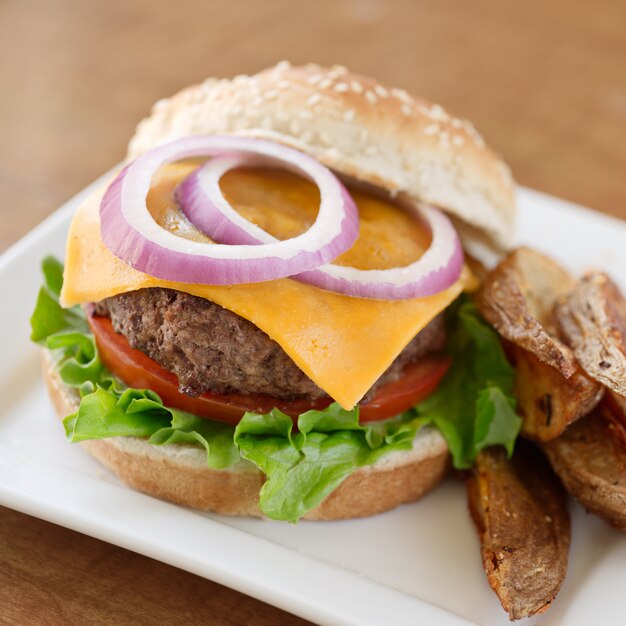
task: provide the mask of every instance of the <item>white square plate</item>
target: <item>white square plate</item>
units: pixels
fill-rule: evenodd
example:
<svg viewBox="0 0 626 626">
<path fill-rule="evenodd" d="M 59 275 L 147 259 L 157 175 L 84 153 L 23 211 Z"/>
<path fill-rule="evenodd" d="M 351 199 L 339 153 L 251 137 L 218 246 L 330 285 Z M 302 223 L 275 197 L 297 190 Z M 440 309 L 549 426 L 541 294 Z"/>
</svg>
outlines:
<svg viewBox="0 0 626 626">
<path fill-rule="evenodd" d="M 326 624 L 425 624 L 452 625 L 474 623 L 495 626 L 509 623 L 482 572 L 478 543 L 467 510 L 464 487 L 451 479 L 420 502 L 372 518 L 340 522 L 304 522 L 297 525 L 203 514 L 159 501 L 128 489 L 76 446 L 68 444 L 46 396 L 39 372 L 37 348 L 30 343 L 28 322 L 41 281 L 39 267 L 41 258 L 50 253 L 62 257 L 69 218 L 83 198 L 102 183 L 103 177 L 59 210 L 0 258 L 0 289 L 5 303 L 0 309 L 0 503 L 152 557 L 219 582 L 311 620 Z M 626 586 L 626 537 L 573 505 L 573 542 L 567 579 L 556 602 L 546 615 L 525 621 L 534 624 L 626 624 L 626 611 L 622 595 Z M 606 268 L 626 290 L 626 224 L 524 188 L 520 192 L 520 241 L 549 253 L 577 273 L 595 266 Z"/>
</svg>

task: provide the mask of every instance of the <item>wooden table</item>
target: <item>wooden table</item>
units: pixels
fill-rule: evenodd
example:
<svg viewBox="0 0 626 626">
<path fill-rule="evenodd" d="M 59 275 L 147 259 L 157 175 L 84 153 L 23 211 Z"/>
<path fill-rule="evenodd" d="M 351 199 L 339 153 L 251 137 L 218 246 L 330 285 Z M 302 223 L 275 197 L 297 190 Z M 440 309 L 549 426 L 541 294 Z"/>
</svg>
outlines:
<svg viewBox="0 0 626 626">
<path fill-rule="evenodd" d="M 244 3 L 233 0 L 202 0 L 101 2 L 60 0 L 56 2 L 6 0 L 0 3 L 0 186 L 2 190 L 0 250 L 4 249 L 94 178 L 122 159 L 134 127 L 155 100 L 209 75 L 224 76 L 252 72 L 286 57 L 295 62 L 340 63 L 425 96 L 470 119 L 509 162 L 519 182 L 626 219 L 626 37 L 626 4 L 620 0 L 574 3 L 567 1 L 488 2 L 346 0 L 302 2 L 283 0 Z M 143 557 L 7 509 L 0 509 L 0 621 L 8 623 L 129 623 L 298 624 L 302 620 L 216 584 Z"/>
</svg>

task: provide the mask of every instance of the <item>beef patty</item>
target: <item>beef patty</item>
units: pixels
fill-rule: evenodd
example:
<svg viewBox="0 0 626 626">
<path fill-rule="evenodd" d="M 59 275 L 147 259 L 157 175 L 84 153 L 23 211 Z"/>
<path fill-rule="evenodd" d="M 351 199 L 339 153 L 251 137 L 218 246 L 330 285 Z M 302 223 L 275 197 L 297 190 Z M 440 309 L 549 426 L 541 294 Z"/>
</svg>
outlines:
<svg viewBox="0 0 626 626">
<path fill-rule="evenodd" d="M 111 297 L 96 304 L 94 314 L 109 317 L 116 332 L 125 336 L 132 347 L 138 349 L 177 376 L 181 392 L 194 396 L 209 391 L 221 393 L 266 394 L 286 400 L 300 398 L 315 399 L 327 395 L 306 376 L 275 341 L 249 321 L 208 300 L 173 290 L 161 288 L 148 288 Z M 399 379 L 405 366 L 432 352 L 440 350 L 445 346 L 445 334 L 443 320 L 441 314 L 428 324 L 406 347 L 379 379 L 368 395 L 380 384 Z"/>
</svg>

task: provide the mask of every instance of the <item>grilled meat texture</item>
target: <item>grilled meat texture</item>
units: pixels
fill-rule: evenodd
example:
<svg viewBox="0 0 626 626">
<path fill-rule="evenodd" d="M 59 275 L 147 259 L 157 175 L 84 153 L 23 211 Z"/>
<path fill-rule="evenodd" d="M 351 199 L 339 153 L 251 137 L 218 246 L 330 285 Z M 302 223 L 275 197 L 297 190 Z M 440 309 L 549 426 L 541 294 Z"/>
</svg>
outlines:
<svg viewBox="0 0 626 626">
<path fill-rule="evenodd" d="M 210 391 L 220 393 L 267 394 L 286 400 L 302 398 L 315 399 L 327 395 L 306 376 L 275 341 L 249 321 L 208 300 L 173 290 L 161 288 L 148 288 L 111 297 L 96 304 L 94 314 L 109 317 L 115 330 L 125 336 L 132 347 L 141 351 L 178 377 L 181 392 L 194 396 Z M 368 398 L 379 385 L 399 379 L 406 365 L 443 348 L 446 340 L 443 319 L 441 315 L 428 324 L 406 347 L 368 393 Z"/>
</svg>

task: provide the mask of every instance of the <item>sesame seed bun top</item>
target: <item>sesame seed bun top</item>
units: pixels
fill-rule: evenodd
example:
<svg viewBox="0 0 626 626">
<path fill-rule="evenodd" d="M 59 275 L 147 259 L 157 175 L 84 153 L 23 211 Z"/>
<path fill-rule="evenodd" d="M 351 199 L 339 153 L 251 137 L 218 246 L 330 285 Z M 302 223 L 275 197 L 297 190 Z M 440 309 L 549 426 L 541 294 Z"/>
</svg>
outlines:
<svg viewBox="0 0 626 626">
<path fill-rule="evenodd" d="M 410 95 L 406 91 L 387 87 L 372 79 L 354 74 L 339 65 L 329 69 L 313 65 L 296 67 L 284 62 L 253 76 L 238 76 L 231 80 L 208 79 L 204 83 L 187 88 L 170 98 L 156 103 L 150 116 L 141 122 L 129 146 L 128 158 L 133 158 L 159 144 L 192 134 L 237 134 L 280 141 L 310 154 L 340 174 L 387 189 L 393 196 L 399 194 L 444 208 L 454 219 L 465 244 L 470 244 L 477 240 L 497 249 L 507 249 L 513 236 L 515 216 L 514 184 L 508 167 L 488 146 L 470 123 L 450 115 L 441 107 Z"/>
</svg>

